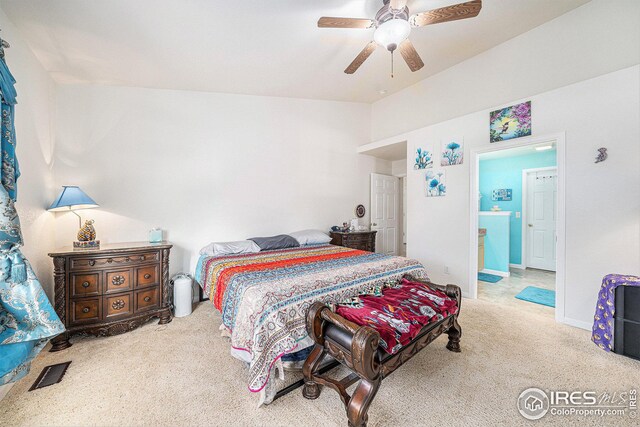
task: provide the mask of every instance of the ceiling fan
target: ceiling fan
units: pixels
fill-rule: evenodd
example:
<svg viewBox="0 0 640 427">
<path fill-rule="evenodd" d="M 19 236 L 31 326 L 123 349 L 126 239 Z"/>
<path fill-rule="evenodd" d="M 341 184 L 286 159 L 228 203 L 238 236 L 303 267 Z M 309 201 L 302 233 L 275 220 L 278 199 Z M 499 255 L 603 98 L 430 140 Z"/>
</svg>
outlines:
<svg viewBox="0 0 640 427">
<path fill-rule="evenodd" d="M 383 0 L 384 5 L 377 13 L 375 19 L 346 18 L 332 17 L 321 17 L 318 22 L 318 28 L 349 28 L 368 29 L 375 28 L 374 39 L 364 48 L 344 71 L 348 74 L 353 74 L 373 52 L 379 44 L 392 53 L 392 71 L 391 75 L 393 78 L 393 53 L 397 48 L 412 72 L 416 71 L 422 68 L 424 64 L 408 37 L 412 27 L 418 27 L 474 17 L 478 15 L 482 6 L 482 0 L 475 0 L 410 15 L 406 0 Z"/>
</svg>

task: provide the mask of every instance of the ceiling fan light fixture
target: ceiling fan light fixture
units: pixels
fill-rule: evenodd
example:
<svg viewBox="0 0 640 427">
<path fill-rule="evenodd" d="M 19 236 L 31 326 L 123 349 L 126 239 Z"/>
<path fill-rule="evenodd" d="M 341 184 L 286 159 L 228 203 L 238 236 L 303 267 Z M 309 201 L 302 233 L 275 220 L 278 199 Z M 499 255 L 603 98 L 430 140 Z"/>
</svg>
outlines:
<svg viewBox="0 0 640 427">
<path fill-rule="evenodd" d="M 407 39 L 411 30 L 411 27 L 408 21 L 401 19 L 391 19 L 378 26 L 374 33 L 374 41 L 381 46 L 385 47 L 387 50 L 392 51 L 396 49 L 403 41 Z"/>
</svg>

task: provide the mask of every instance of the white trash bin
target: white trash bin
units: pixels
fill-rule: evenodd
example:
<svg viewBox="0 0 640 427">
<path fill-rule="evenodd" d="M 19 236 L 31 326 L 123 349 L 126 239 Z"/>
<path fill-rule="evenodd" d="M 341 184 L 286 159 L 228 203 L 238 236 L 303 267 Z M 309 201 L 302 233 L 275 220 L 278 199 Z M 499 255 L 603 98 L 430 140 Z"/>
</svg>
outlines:
<svg viewBox="0 0 640 427">
<path fill-rule="evenodd" d="M 189 275 L 181 273 L 172 278 L 173 285 L 174 317 L 182 317 L 190 315 L 192 312 L 193 296 L 193 283 L 192 279 Z"/>
</svg>

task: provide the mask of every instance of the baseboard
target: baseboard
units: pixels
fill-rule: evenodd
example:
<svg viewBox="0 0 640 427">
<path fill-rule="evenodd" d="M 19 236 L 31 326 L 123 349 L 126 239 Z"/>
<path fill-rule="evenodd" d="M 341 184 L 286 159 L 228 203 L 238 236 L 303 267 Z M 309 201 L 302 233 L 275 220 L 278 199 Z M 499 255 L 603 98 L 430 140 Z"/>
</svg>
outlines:
<svg viewBox="0 0 640 427">
<path fill-rule="evenodd" d="M 559 320 L 560 322 L 568 325 L 582 329 L 588 330 L 592 330 L 593 323 L 592 325 L 592 323 L 564 317 L 566 318 L 560 319 Z"/>
<path fill-rule="evenodd" d="M 495 270 L 488 269 L 484 269 L 479 272 L 484 273 L 491 274 L 503 277 L 510 277 L 510 272 L 506 272 Z"/>
<path fill-rule="evenodd" d="M 510 262 L 509 267 L 512 268 L 524 270 L 527 268 L 522 264 L 511 264 Z"/>
</svg>

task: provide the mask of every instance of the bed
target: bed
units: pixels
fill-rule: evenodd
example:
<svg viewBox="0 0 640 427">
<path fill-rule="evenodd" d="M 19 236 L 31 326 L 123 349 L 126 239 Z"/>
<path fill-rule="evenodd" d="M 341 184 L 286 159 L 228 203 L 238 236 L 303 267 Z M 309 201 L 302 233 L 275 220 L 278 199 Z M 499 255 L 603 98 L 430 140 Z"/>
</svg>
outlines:
<svg viewBox="0 0 640 427">
<path fill-rule="evenodd" d="M 197 263 L 195 277 L 204 294 L 221 314 L 222 320 L 221 330 L 231 338 L 231 354 L 249 364 L 248 389 L 253 392 L 261 392 L 261 403 L 269 403 L 273 398 L 273 392 L 264 393 L 270 380 L 272 368 L 277 365 L 284 355 L 294 353 L 313 344 L 305 328 L 305 317 L 310 306 L 317 301 L 327 304 L 333 304 L 344 301 L 361 293 L 369 288 L 400 279 L 407 274 L 417 278 L 428 280 L 424 267 L 418 262 L 411 259 L 323 244 L 245 254 L 217 256 L 201 256 Z"/>
</svg>

